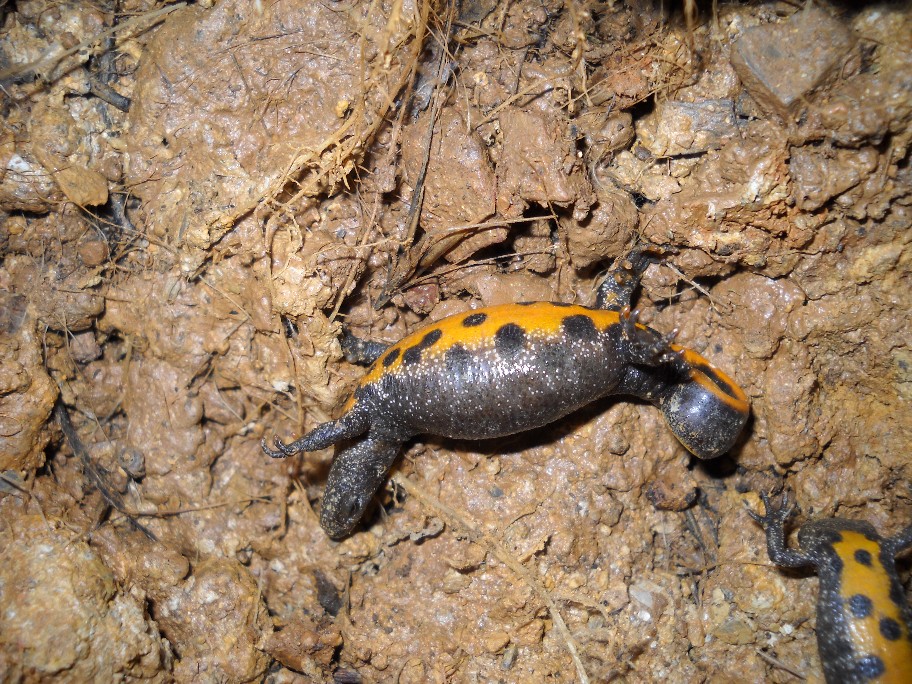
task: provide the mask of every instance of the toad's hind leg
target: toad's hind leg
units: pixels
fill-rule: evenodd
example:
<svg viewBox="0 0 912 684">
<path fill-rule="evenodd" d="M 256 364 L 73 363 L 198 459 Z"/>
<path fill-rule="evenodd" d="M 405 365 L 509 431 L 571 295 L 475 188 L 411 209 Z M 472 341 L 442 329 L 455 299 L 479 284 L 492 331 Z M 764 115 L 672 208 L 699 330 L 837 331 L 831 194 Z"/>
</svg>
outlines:
<svg viewBox="0 0 912 684">
<path fill-rule="evenodd" d="M 261 445 L 265 453 L 273 458 L 284 458 L 302 451 L 314 451 L 326 448 L 342 440 L 355 438 L 367 431 L 370 426 L 370 413 L 357 405 L 351 411 L 337 420 L 321 424 L 309 433 L 289 444 L 284 444 L 278 437 L 274 438 L 275 449 L 270 449 L 264 437 Z"/>
</svg>

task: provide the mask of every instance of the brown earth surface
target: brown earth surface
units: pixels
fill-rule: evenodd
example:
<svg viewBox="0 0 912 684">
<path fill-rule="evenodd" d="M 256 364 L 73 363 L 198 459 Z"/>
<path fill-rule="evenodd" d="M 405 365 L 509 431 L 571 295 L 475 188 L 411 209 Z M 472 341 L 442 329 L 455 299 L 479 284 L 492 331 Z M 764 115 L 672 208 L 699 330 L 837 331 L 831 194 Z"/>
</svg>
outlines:
<svg viewBox="0 0 912 684">
<path fill-rule="evenodd" d="M 773 568 L 744 504 L 759 509 L 757 491 L 792 491 L 805 517 L 837 515 L 867 520 L 889 535 L 912 522 L 912 10 L 906 6 L 778 2 L 725 3 L 686 22 L 692 4 L 552 0 L 199 2 L 22 0 L 0 4 L 0 666 L 4 681 L 660 682 L 823 681 L 814 637 L 816 578 Z M 699 463 L 676 442 L 653 407 L 621 397 L 601 402 L 549 428 L 484 444 L 425 437 L 410 441 L 363 525 L 341 543 L 329 540 L 316 522 L 332 449 L 276 462 L 262 454 L 261 438 L 296 436 L 335 415 L 363 370 L 342 359 L 341 328 L 387 343 L 445 315 L 489 304 L 537 299 L 591 304 L 597 278 L 639 238 L 677 250 L 647 271 L 638 303 L 641 320 L 703 354 L 738 381 L 754 403 L 745 435 L 727 457 Z M 909 558 L 899 565 L 910 596 Z"/>
</svg>

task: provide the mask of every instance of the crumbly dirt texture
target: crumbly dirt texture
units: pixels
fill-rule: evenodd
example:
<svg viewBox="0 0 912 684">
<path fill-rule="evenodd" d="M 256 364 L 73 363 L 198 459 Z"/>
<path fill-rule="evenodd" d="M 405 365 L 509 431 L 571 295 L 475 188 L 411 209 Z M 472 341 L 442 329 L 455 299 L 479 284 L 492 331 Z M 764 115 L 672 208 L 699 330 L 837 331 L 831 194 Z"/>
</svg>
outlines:
<svg viewBox="0 0 912 684">
<path fill-rule="evenodd" d="M 354 682 L 793 682 L 823 682 L 815 641 L 816 577 L 771 566 L 762 534 L 743 507 L 761 507 L 756 493 L 789 490 L 802 509 L 796 520 L 831 515 L 868 520 L 889 536 L 912 522 L 912 13 L 907 4 L 720 2 L 715 14 L 693 14 L 693 4 L 543 0 L 215 1 L 169 4 L 146 0 L 83 3 L 24 0 L 0 5 L 0 665 L 7 681 Z M 359 336 L 390 343 L 436 318 L 485 305 L 526 300 L 591 303 L 599 275 L 638 240 L 671 248 L 645 275 L 637 304 L 641 320 L 703 354 L 738 381 L 752 399 L 752 419 L 730 455 L 700 464 L 677 443 L 653 406 L 612 397 L 545 429 L 483 444 L 424 437 L 409 442 L 361 527 L 341 543 L 329 540 L 316 522 L 332 450 L 272 461 L 259 448 L 262 437 L 292 438 L 335 416 L 362 371 L 341 356 L 342 326 Z M 899 565 L 910 596 L 910 560 Z"/>
</svg>

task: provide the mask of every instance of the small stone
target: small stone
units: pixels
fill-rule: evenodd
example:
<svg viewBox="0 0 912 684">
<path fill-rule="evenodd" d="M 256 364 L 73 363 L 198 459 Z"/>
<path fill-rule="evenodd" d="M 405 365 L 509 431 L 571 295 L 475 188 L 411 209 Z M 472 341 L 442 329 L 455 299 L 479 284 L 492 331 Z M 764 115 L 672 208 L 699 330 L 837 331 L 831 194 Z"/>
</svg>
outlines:
<svg viewBox="0 0 912 684">
<path fill-rule="evenodd" d="M 715 637 L 724 642 L 733 645 L 744 645 L 754 642 L 754 629 L 744 620 L 735 616 L 730 616 L 712 631 Z"/>
<path fill-rule="evenodd" d="M 724 99 L 711 99 L 694 102 L 674 101 L 664 101 L 657 104 L 654 112 L 637 121 L 636 128 L 640 144 L 656 157 L 665 157 L 699 153 L 721 148 L 725 142 L 738 133 L 733 101 Z"/>
<path fill-rule="evenodd" d="M 321 667 L 325 667 L 329 665 L 337 649 L 342 643 L 341 633 L 328 621 L 316 622 L 305 616 L 300 618 L 300 622 L 291 622 L 280 631 L 274 632 L 267 637 L 264 650 L 284 665 L 300 672 L 310 672 L 309 661 Z"/>
<path fill-rule="evenodd" d="M 485 639 L 485 649 L 491 653 L 497 653 L 506 647 L 510 641 L 510 637 L 506 632 L 500 631 L 494 631 L 487 635 Z"/>
<path fill-rule="evenodd" d="M 453 569 L 448 569 L 442 579 L 441 587 L 444 592 L 448 594 L 457 594 L 471 584 L 471 578 Z"/>
<path fill-rule="evenodd" d="M 596 189 L 598 202 L 594 207 L 591 216 L 584 222 L 567 219 L 561 221 L 562 227 L 566 230 L 568 248 L 573 265 L 578 269 L 586 268 L 620 253 L 629 242 L 637 227 L 639 218 L 636 204 L 629 193 L 608 182 Z"/>
<path fill-rule="evenodd" d="M 70 166 L 56 171 L 53 177 L 69 200 L 81 207 L 88 206 L 101 206 L 107 203 L 108 197 L 107 179 L 96 171 L 84 167 Z"/>
<path fill-rule="evenodd" d="M 837 149 L 825 146 L 806 146 L 793 149 L 789 163 L 789 169 L 793 182 L 793 196 L 798 207 L 805 211 L 815 211 L 835 196 L 859 184 L 873 173 L 879 163 L 879 154 L 875 147 L 866 147 L 856 150 Z"/>
<path fill-rule="evenodd" d="M 646 581 L 640 581 L 630 586 L 628 590 L 629 596 L 646 610 L 650 616 L 648 619 L 656 619 L 660 617 L 668 603 L 668 599 L 665 595 L 663 588 L 652 582 Z"/>
<path fill-rule="evenodd" d="M 697 498 L 697 490 L 696 483 L 692 481 L 682 482 L 669 479 L 653 481 L 647 488 L 646 496 L 657 510 L 672 511 L 683 511 L 690 507 Z"/>
<path fill-rule="evenodd" d="M 403 299 L 406 305 L 415 312 L 421 314 L 425 315 L 430 313 L 440 300 L 440 294 L 438 285 L 434 283 L 428 283 L 408 288 L 403 294 Z"/>
<path fill-rule="evenodd" d="M 108 257 L 108 249 L 107 244 L 102 240 L 95 239 L 83 242 L 78 246 L 77 251 L 80 259 L 84 265 L 91 268 L 101 265 Z"/>
<path fill-rule="evenodd" d="M 463 573 L 471 571 L 479 567 L 485 560 L 487 553 L 486 549 L 480 545 L 472 543 L 468 543 L 459 547 L 447 560 L 447 564 L 455 570 Z"/>
<path fill-rule="evenodd" d="M 515 662 L 518 650 L 516 646 L 512 644 L 506 648 L 501 665 L 502 669 L 507 670 L 511 669 Z"/>
<path fill-rule="evenodd" d="M 798 12 L 784 22 L 750 28 L 733 44 L 731 62 L 744 86 L 763 109 L 777 113 L 787 119 L 794 105 L 802 100 L 806 94 L 823 83 L 839 66 L 843 57 L 855 43 L 852 35 L 842 22 L 810 4 L 806 9 Z"/>
<path fill-rule="evenodd" d="M 599 127 L 594 130 L 584 132 L 590 155 L 593 159 L 602 160 L 607 158 L 616 151 L 624 149 L 629 146 L 635 135 L 632 116 L 629 112 L 618 112 L 606 118 Z"/>
<path fill-rule="evenodd" d="M 89 330 L 81 333 L 77 333 L 73 335 L 70 341 L 70 351 L 74 360 L 80 363 L 87 363 L 95 360 L 101 357 L 102 351 L 96 340 L 94 330 Z"/>
</svg>

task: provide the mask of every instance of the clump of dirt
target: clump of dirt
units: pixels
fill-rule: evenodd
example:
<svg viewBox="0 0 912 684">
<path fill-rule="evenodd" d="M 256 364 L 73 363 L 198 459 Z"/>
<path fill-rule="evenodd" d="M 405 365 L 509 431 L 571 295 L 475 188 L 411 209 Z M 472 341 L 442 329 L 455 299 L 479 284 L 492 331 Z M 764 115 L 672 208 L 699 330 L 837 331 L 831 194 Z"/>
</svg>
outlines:
<svg viewBox="0 0 912 684">
<path fill-rule="evenodd" d="M 737 3 L 688 24 L 681 9 L 632 3 L 498 2 L 207 2 L 173 5 L 144 0 L 80 4 L 31 0 L 0 9 L 0 483 L 0 665 L 18 681 L 79 680 L 484 681 L 790 681 L 793 672 L 822 681 L 814 634 L 814 579 L 782 573 L 767 561 L 763 534 L 743 509 L 760 505 L 755 493 L 792 490 L 806 517 L 835 515 L 868 520 L 889 536 L 912 521 L 910 291 L 912 268 L 912 11 L 892 4 L 850 11 L 825 4 Z M 734 378 L 752 399 L 752 420 L 729 456 L 695 463 L 650 406 L 612 397 L 545 429 L 483 444 L 424 437 L 410 442 L 361 527 L 341 543 L 329 540 L 317 521 L 331 450 L 278 461 L 263 455 L 261 438 L 296 436 L 335 416 L 362 371 L 342 358 L 342 331 L 388 343 L 448 314 L 502 302 L 545 300 L 590 304 L 604 270 L 639 240 L 670 248 L 646 273 L 637 305 L 641 320 L 699 352 Z"/>
<path fill-rule="evenodd" d="M 169 641 L 161 636 L 158 626 L 147 616 L 145 591 L 140 587 L 120 587 L 112 571 L 85 541 L 74 539 L 72 531 L 60 528 L 37 515 L 19 514 L 13 524 L 5 520 L 0 535 L 4 562 L 0 571 L 0 599 L 6 607 L 2 616 L 3 648 L 0 657 L 6 676 L 15 681 L 33 681 L 60 678 L 86 681 L 123 679 L 164 682 L 170 679 L 174 658 Z"/>
</svg>

